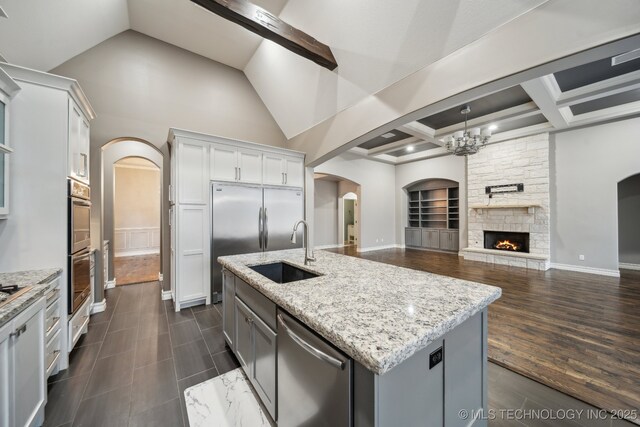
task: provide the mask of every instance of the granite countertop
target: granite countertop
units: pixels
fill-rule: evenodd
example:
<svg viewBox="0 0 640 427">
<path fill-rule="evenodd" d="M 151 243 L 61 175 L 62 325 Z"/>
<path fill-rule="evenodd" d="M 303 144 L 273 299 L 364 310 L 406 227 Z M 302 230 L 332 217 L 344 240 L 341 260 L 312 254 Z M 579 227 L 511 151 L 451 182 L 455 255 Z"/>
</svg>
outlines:
<svg viewBox="0 0 640 427">
<path fill-rule="evenodd" d="M 376 374 L 385 373 L 486 307 L 501 296 L 501 288 L 323 251 L 315 251 L 316 261 L 310 266 L 304 266 L 304 249 L 220 257 L 220 263 L 357 361 Z M 247 267 L 270 262 L 284 261 L 323 276 L 316 278 L 279 285 Z"/>
<path fill-rule="evenodd" d="M 58 268 L 49 268 L 51 269 L 33 270 L 9 273 L 0 273 L 0 282 L 1 286 L 17 285 L 20 287 L 31 286 L 32 288 L 25 293 L 8 303 L 0 306 L 0 328 L 8 322 L 14 317 L 45 294 L 49 290 L 51 280 L 61 273 L 62 270 Z"/>
</svg>

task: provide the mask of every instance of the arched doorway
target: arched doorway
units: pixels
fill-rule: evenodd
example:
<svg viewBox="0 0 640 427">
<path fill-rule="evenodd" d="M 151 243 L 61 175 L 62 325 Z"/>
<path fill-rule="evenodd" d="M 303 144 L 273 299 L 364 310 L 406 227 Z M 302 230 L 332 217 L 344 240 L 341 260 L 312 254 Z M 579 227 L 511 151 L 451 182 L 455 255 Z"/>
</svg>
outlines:
<svg viewBox="0 0 640 427">
<path fill-rule="evenodd" d="M 114 256 L 114 280 L 117 286 L 157 281 L 160 273 L 161 197 L 161 182 L 160 169 L 153 162 L 141 157 L 127 157 L 114 163 L 113 167 L 114 185 L 113 219 L 114 223 L 112 252 Z"/>
<path fill-rule="evenodd" d="M 357 251 L 360 246 L 361 186 L 357 183 L 336 175 L 317 173 L 314 176 L 314 229 L 316 246 L 320 248 L 340 247 L 347 246 Z"/>
<path fill-rule="evenodd" d="M 631 176 L 618 182 L 617 186 L 618 208 L 618 248 L 619 268 L 623 269 L 640 270 L 640 226 L 637 221 L 640 217 L 640 173 Z"/>
<path fill-rule="evenodd" d="M 104 261 L 106 267 L 102 273 L 107 275 L 103 281 L 105 288 L 117 286 L 117 278 L 115 274 L 114 253 L 118 251 L 116 247 L 116 224 L 115 217 L 116 183 L 117 165 L 145 162 L 146 166 L 157 169 L 159 181 L 159 240 L 158 248 L 160 253 L 159 262 L 158 280 L 162 283 L 164 276 L 163 271 L 166 264 L 163 259 L 166 255 L 164 249 L 167 233 L 165 221 L 166 219 L 162 208 L 165 204 L 163 175 L 164 167 L 164 161 L 163 154 L 152 144 L 147 141 L 136 138 L 119 138 L 106 143 L 102 148 L 102 162 L 101 166 L 102 180 L 101 232 L 102 240 L 109 243 L 108 255 Z M 170 297 L 170 291 L 162 291 L 163 298 Z M 147 237 L 153 240 L 154 236 Z"/>
</svg>

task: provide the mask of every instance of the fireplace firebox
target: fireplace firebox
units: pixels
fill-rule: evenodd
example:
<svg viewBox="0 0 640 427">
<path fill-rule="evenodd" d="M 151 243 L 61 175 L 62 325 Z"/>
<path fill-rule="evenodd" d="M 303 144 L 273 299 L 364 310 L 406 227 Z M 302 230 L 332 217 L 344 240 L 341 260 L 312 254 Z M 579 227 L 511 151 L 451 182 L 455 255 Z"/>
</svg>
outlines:
<svg viewBox="0 0 640 427">
<path fill-rule="evenodd" d="M 514 232 L 492 231 L 484 231 L 484 248 L 487 249 L 501 250 L 509 252 L 520 252 L 529 253 L 529 233 L 523 232 Z"/>
</svg>

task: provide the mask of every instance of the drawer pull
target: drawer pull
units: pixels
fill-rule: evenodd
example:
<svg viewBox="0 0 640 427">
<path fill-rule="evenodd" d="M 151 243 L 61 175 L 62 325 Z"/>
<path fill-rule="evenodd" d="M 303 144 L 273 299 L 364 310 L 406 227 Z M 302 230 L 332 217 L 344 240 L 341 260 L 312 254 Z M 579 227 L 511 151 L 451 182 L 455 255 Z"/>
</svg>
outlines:
<svg viewBox="0 0 640 427">
<path fill-rule="evenodd" d="M 20 327 L 10 334 L 10 337 L 14 338 L 18 338 L 19 336 L 27 331 L 27 324 L 25 323 Z"/>
<path fill-rule="evenodd" d="M 48 328 L 46 333 L 48 334 L 55 326 L 59 323 L 60 317 L 54 317 L 51 324 Z"/>
<path fill-rule="evenodd" d="M 48 302 L 50 301 L 59 294 L 60 290 L 59 288 L 56 288 L 54 289 L 48 293 L 46 300 Z"/>
</svg>

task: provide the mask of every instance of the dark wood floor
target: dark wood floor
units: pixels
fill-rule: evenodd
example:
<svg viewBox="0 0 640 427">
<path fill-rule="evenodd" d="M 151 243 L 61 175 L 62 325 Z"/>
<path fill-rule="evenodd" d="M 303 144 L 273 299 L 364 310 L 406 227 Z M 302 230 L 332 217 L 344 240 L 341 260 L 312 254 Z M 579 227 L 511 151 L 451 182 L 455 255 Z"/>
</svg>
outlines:
<svg viewBox="0 0 640 427">
<path fill-rule="evenodd" d="M 151 255 L 146 255 L 119 257 L 114 257 L 114 274 L 117 286 L 157 281 L 160 270 L 160 254 L 153 254 Z"/>
<path fill-rule="evenodd" d="M 512 267 L 496 266 L 464 260 L 456 255 L 407 249 L 378 251 L 360 254 L 350 248 L 333 251 L 386 263 L 498 286 L 503 289 L 503 297 L 489 307 L 489 359 L 509 369 L 597 407 L 609 410 L 638 410 L 640 406 L 640 272 L 624 271 L 620 279 L 595 275 L 556 270 L 541 272 Z"/>
</svg>

